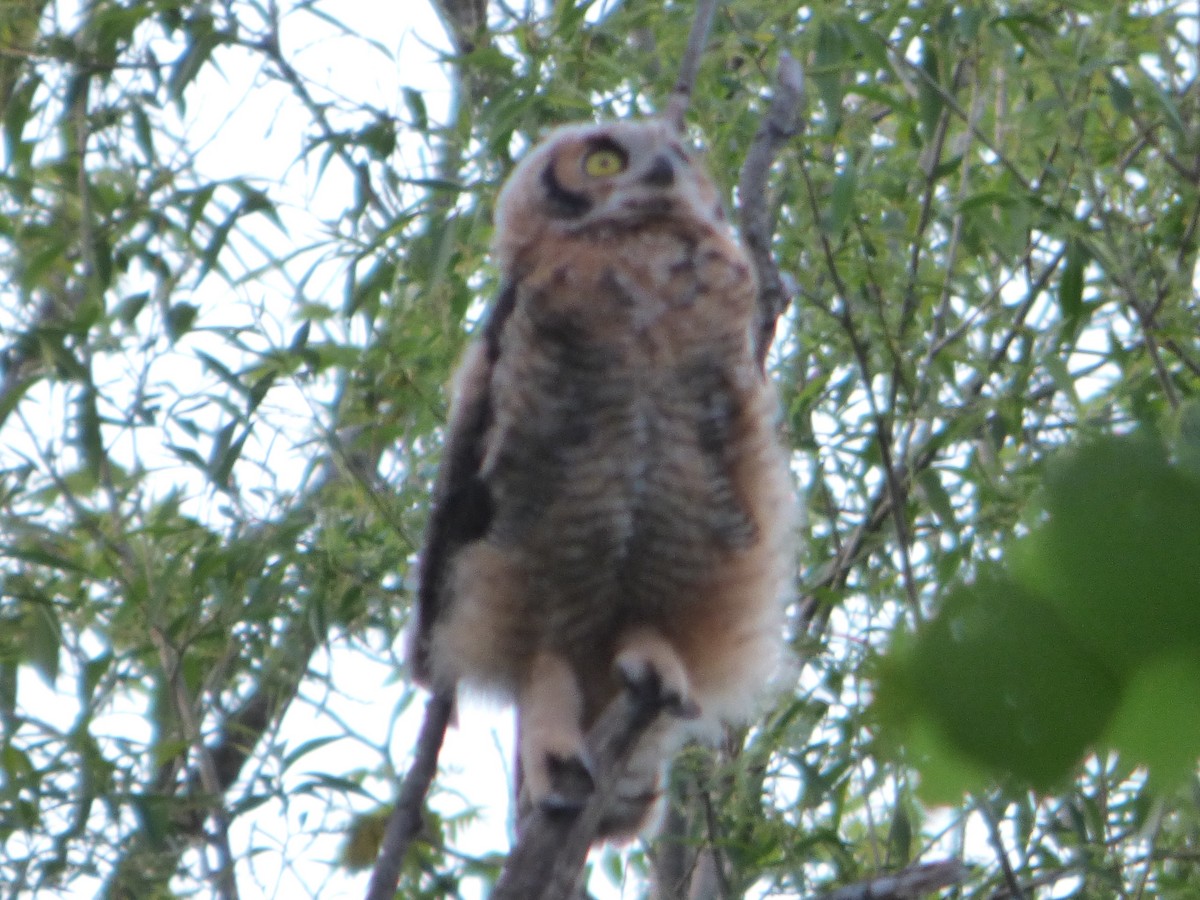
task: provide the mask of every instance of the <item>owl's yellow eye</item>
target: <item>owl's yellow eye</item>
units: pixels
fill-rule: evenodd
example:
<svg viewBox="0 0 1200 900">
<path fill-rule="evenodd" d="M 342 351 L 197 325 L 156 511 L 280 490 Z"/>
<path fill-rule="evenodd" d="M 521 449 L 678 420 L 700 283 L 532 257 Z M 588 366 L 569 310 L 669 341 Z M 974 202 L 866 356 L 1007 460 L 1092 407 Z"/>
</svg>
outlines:
<svg viewBox="0 0 1200 900">
<path fill-rule="evenodd" d="M 603 147 L 592 150 L 585 158 L 583 164 L 584 172 L 588 175 L 594 177 L 611 177 L 623 171 L 627 165 L 625 155 L 617 149 L 609 147 Z"/>
</svg>

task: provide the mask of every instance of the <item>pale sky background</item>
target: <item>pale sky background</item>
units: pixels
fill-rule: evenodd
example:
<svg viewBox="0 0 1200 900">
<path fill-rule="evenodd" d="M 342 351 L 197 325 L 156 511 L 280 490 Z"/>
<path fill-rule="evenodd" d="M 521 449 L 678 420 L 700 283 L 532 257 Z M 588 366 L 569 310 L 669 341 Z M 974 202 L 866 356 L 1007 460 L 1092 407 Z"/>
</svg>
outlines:
<svg viewBox="0 0 1200 900">
<path fill-rule="evenodd" d="M 328 866 L 339 854 L 346 816 L 327 818 L 328 796 L 302 793 L 314 774 L 373 770 L 381 760 L 368 748 L 390 742 L 392 762 L 403 771 L 422 714 L 423 697 L 392 722 L 405 688 L 399 672 L 341 644 L 315 655 L 312 670 L 329 673 L 329 685 L 310 678 L 280 729 L 290 747 L 353 729 L 366 739 L 362 744 L 342 738 L 302 757 L 282 778 L 294 793 L 286 809 L 274 800 L 236 819 L 231 831 L 241 898 L 363 897 L 370 873 L 352 876 Z M 310 115 L 283 84 L 260 75 L 261 60 L 240 51 L 224 50 L 189 91 L 187 111 L 179 126 L 199 153 L 196 167 L 205 179 L 236 178 L 270 185 L 288 232 L 284 234 L 262 217 L 253 221 L 254 239 L 282 256 L 319 234 L 321 221 L 335 219 L 346 207 L 354 187 L 336 164 L 318 174 L 313 153 L 309 163 L 294 163 L 310 133 Z M 373 0 L 341 0 L 330 11 L 352 30 L 370 36 L 394 53 L 364 52 L 362 39 L 344 36 L 317 16 L 284 12 L 281 34 L 284 56 L 310 81 L 403 116 L 402 87 L 420 88 L 433 120 L 443 121 L 450 92 L 436 55 L 448 46 L 440 24 L 425 0 L 380 3 Z M 450 814 L 471 806 L 484 810 L 478 822 L 455 837 L 454 848 L 470 854 L 507 851 L 507 773 L 505 759 L 512 720 L 500 710 L 470 706 L 448 737 L 442 757 L 443 785 L 462 796 L 443 800 L 443 811 Z M 195 302 L 222 306 L 222 321 L 276 322 L 279 333 L 266 335 L 272 344 L 284 343 L 299 323 L 292 316 L 292 286 L 273 276 L 255 287 L 255 310 L 241 309 L 222 279 L 211 276 L 197 288 Z M 316 413 L 295 394 L 295 441 L 275 441 L 268 450 L 275 488 L 297 489 L 317 448 L 299 439 L 311 430 Z M 69 730 L 79 711 L 67 670 L 53 690 L 27 669 L 19 682 L 18 704 Z M 133 703 L 97 720 L 94 733 L 149 739 L 151 723 Z M 164 490 L 183 485 L 201 505 L 214 500 L 199 475 L 172 459 L 163 459 Z M 342 295 L 345 270 L 335 262 L 319 273 L 310 292 L 335 297 Z M 416 171 L 422 166 L 422 144 L 404 137 L 391 163 L 399 171 Z M 173 357 L 174 382 L 186 390 L 191 377 L 203 378 L 198 361 L 184 353 Z M 73 892 L 55 897 L 91 900 L 101 882 L 79 879 Z M 368 779 L 374 802 L 391 802 L 394 785 Z M 253 247 L 230 243 L 252 265 Z M 70 3 L 58 7 L 55 14 L 70 20 Z M 375 803 L 364 798 L 355 809 L 368 810 Z"/>
<path fill-rule="evenodd" d="M 198 163 L 209 176 L 281 180 L 280 162 L 292 164 L 282 175 L 283 190 L 289 234 L 283 236 L 266 224 L 256 236 L 283 251 L 303 244 L 304 230 L 343 211 L 354 188 L 343 169 L 333 165 L 318 176 L 309 166 L 293 164 L 310 129 L 310 113 L 277 81 L 251 92 L 231 111 L 229 101 L 255 80 L 258 60 L 246 60 L 240 67 L 222 62 L 226 85 L 210 70 L 190 101 L 202 133 L 212 128 L 214 136 Z M 285 56 L 307 78 L 331 90 L 405 117 L 402 88 L 420 89 L 433 121 L 444 121 L 451 94 L 436 54 L 449 49 L 441 24 L 425 0 L 380 3 L 375 0 L 343 0 L 329 10 L 352 31 L 369 36 L 394 51 L 395 59 L 367 51 L 358 37 L 343 37 L 317 16 L 285 15 L 281 36 Z M 403 771 L 423 712 L 423 695 L 394 722 L 393 716 L 406 689 L 399 672 L 345 645 L 315 655 L 312 669 L 329 673 L 329 687 L 311 678 L 283 721 L 281 732 L 294 747 L 314 738 L 342 734 L 344 725 L 364 736 L 364 744 L 341 738 L 304 757 L 283 779 L 299 788 L 315 774 L 374 769 L 380 760 L 370 748 L 390 741 L 392 763 Z M 342 846 L 337 817 L 326 821 L 335 833 L 311 836 L 327 810 L 327 797 L 295 795 L 286 810 L 274 801 L 236 820 L 232 832 L 242 898 L 362 898 L 370 874 L 351 875 L 328 867 Z M 458 727 L 450 730 L 441 758 L 442 812 L 451 815 L 471 806 L 481 810 L 479 820 L 454 838 L 454 849 L 474 855 L 507 851 L 508 778 L 506 761 L 512 719 L 501 710 L 473 705 L 463 710 Z M 403 134 L 391 164 L 398 172 L 415 173 L 425 164 L 423 143 Z M 288 334 L 296 323 L 287 316 L 291 298 L 287 285 L 280 285 L 281 334 Z M 328 296 L 341 296 L 345 271 L 336 264 L 328 269 Z M 391 802 L 394 785 L 369 780 L 375 801 Z M 293 460 L 298 480 L 307 459 Z M 268 852 L 246 857 L 248 847 L 266 848 Z M 374 803 L 364 799 L 356 809 L 369 809 Z M 280 843 L 288 834 L 294 836 L 290 846 Z M 449 792 L 461 792 L 457 805 Z"/>
</svg>

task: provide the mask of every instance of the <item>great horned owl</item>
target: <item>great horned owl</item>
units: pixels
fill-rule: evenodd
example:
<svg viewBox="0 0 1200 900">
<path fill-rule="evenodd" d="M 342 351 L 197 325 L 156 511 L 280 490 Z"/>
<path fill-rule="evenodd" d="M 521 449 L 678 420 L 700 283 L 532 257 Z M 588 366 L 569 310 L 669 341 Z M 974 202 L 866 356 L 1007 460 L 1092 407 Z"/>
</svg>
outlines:
<svg viewBox="0 0 1200 900">
<path fill-rule="evenodd" d="M 782 603 L 792 564 L 791 481 L 775 428 L 775 397 L 754 349 L 756 282 L 749 262 L 726 220 L 718 193 L 699 161 L 669 125 L 654 120 L 560 127 L 524 157 L 499 195 L 495 216 L 494 258 L 503 278 L 500 296 L 458 372 L 444 454 L 422 562 L 413 666 L 419 680 L 447 690 L 461 682 L 516 701 L 519 756 L 525 802 L 572 808 L 587 798 L 584 733 L 619 690 L 652 684 L 668 710 L 638 748 L 605 831 L 625 835 L 642 826 L 661 787 L 661 771 L 680 737 L 745 718 L 776 665 L 782 640 Z"/>
</svg>

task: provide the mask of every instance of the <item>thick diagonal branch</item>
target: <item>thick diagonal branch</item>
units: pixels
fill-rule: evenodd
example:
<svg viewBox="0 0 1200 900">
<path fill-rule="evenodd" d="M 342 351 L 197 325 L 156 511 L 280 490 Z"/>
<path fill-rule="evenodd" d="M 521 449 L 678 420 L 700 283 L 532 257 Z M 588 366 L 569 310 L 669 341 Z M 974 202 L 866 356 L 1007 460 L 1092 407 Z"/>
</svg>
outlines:
<svg viewBox="0 0 1200 900">
<path fill-rule="evenodd" d="M 819 900 L 910 900 L 943 888 L 959 884 L 965 879 L 968 873 L 967 867 L 960 860 L 945 860 L 937 862 L 914 865 L 899 871 L 873 877 L 823 895 Z"/>
<path fill-rule="evenodd" d="M 626 691 L 613 700 L 588 734 L 586 741 L 588 754 L 593 763 L 596 788 L 582 810 L 574 814 L 551 813 L 535 806 L 523 823 L 520 837 L 510 854 L 491 900 L 570 900 L 578 895 L 580 879 L 589 849 L 596 839 L 602 822 L 609 817 L 609 810 L 616 799 L 616 788 L 640 738 L 663 710 L 654 703 L 640 702 Z"/>
</svg>

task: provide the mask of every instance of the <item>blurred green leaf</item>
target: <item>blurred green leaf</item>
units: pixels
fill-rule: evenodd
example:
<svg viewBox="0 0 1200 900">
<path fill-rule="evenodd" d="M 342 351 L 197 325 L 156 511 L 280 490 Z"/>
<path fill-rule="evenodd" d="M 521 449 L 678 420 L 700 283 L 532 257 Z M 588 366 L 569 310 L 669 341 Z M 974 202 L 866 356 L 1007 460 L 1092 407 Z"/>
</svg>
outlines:
<svg viewBox="0 0 1200 900">
<path fill-rule="evenodd" d="M 929 717 L 962 754 L 992 768 L 1014 773 L 1044 791 L 1057 785 L 1102 732 L 1118 700 L 1118 683 L 1099 656 L 1080 643 L 1043 599 L 996 572 L 983 571 L 972 584 L 955 588 L 947 597 L 941 612 L 918 637 L 911 658 L 913 686 Z"/>
<path fill-rule="evenodd" d="M 1200 691 L 1200 657 L 1168 654 L 1147 660 L 1138 667 L 1124 688 L 1122 700 L 1108 733 L 1110 744 L 1126 758 L 1148 768 L 1152 789 L 1161 794 L 1173 792 L 1193 780 L 1200 755 L 1200 704 L 1195 703 Z"/>
<path fill-rule="evenodd" d="M 424 132 L 429 130 L 428 115 L 423 97 L 421 92 L 411 87 L 404 87 L 402 91 L 403 98 L 410 115 L 412 127 L 418 131 Z"/>
<path fill-rule="evenodd" d="M 1171 649 L 1200 649 L 1200 504 L 1200 484 L 1169 462 L 1162 443 L 1143 434 L 1095 439 L 1059 457 L 1047 471 L 1044 502 L 1047 522 L 1022 543 L 1017 575 L 1047 598 L 1078 638 L 1119 668 L 1137 667 L 1149 656 Z"/>
<path fill-rule="evenodd" d="M 857 168 L 853 159 L 848 159 L 842 171 L 834 181 L 830 199 L 827 230 L 833 234 L 839 233 L 845 226 L 850 217 L 854 204 L 857 185 Z"/>
<path fill-rule="evenodd" d="M 199 306 L 186 302 L 177 302 L 168 307 L 166 321 L 168 333 L 173 341 L 177 341 L 191 330 L 199 311 Z"/>
<path fill-rule="evenodd" d="M 1085 245 L 1077 239 L 1069 239 L 1067 245 L 1064 266 L 1059 282 L 1058 299 L 1064 319 L 1072 323 L 1078 320 L 1083 311 L 1082 295 L 1084 283 L 1084 272 L 1088 259 Z"/>
<path fill-rule="evenodd" d="M 53 606 L 46 598 L 39 598 L 38 602 L 27 602 L 24 620 L 24 643 L 27 659 L 50 687 L 54 687 L 58 678 L 60 667 L 61 628 Z"/>
</svg>

